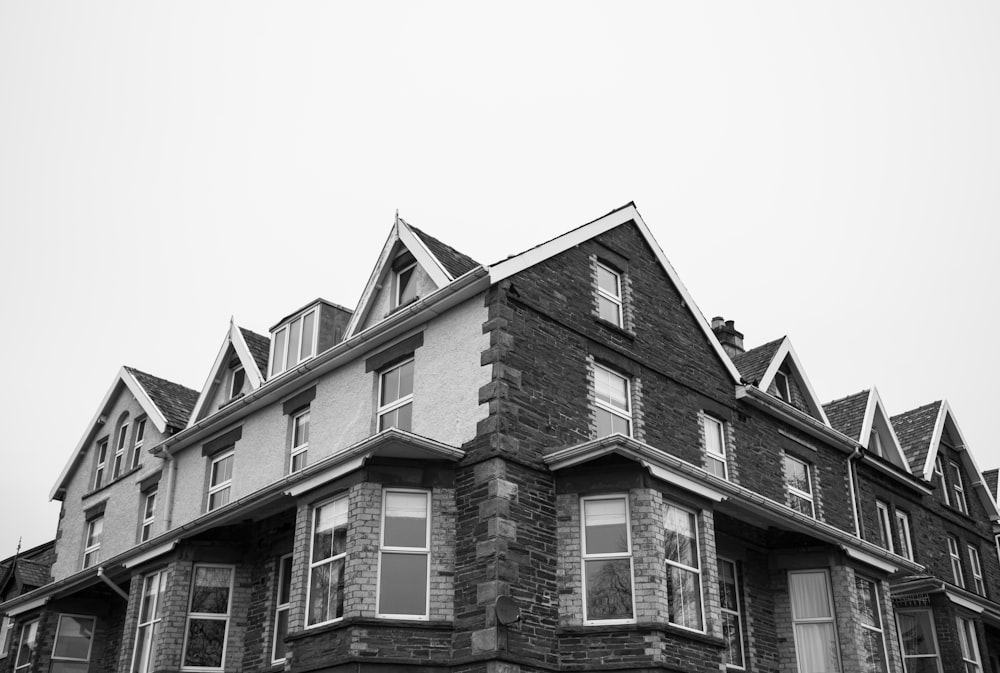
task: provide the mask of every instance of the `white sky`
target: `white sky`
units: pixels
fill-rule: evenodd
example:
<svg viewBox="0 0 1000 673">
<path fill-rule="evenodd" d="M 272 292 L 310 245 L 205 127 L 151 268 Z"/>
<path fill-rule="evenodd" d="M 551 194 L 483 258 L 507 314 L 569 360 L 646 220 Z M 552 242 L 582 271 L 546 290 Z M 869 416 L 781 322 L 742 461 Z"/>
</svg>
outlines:
<svg viewBox="0 0 1000 673">
<path fill-rule="evenodd" d="M 876 384 L 892 414 L 947 397 L 982 469 L 1000 466 L 990 419 L 1000 405 L 995 382 L 1000 367 L 996 222 L 1000 213 L 1000 4 L 989 2 L 460 3 L 48 2 L 9 0 L 0 4 L 0 350 L 9 358 L 0 403 L 5 434 L 0 447 L 0 558 L 54 537 L 58 508 L 47 495 L 122 363 L 200 389 L 232 316 L 258 332 L 317 295 L 353 308 L 399 207 L 401 216 L 484 263 L 494 262 L 634 200 L 705 315 L 734 319 L 750 347 L 789 333 L 822 400 L 828 401 Z"/>
</svg>

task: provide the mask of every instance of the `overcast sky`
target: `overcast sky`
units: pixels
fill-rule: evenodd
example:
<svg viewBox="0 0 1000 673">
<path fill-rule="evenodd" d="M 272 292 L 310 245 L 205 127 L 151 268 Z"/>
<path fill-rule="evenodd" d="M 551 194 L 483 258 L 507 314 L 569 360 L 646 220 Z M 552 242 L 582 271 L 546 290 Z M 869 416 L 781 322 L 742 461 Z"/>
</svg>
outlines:
<svg viewBox="0 0 1000 673">
<path fill-rule="evenodd" d="M 497 261 L 633 200 L 706 317 L 734 318 L 750 347 L 789 333 L 819 396 L 826 402 L 876 384 L 891 414 L 947 397 L 981 469 L 1000 466 L 992 419 L 997 412 L 1000 189 L 1000 4 L 993 2 L 442 3 L 218 2 L 47 2 L 8 0 L 0 4 L 0 321 L 0 349 L 8 358 L 0 401 L 0 558 L 54 537 L 58 510 L 47 495 L 123 363 L 201 389 L 231 318 L 263 334 L 279 318 L 317 296 L 354 307 L 398 210 L 404 218 L 485 264 Z"/>
</svg>

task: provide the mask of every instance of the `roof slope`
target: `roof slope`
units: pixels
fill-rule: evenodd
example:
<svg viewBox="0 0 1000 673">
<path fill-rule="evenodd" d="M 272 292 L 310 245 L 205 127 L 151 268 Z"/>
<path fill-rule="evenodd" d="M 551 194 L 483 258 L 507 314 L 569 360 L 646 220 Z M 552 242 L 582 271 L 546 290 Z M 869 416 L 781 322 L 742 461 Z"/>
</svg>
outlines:
<svg viewBox="0 0 1000 673">
<path fill-rule="evenodd" d="M 411 224 L 407 223 L 410 229 L 414 231 L 429 250 L 438 260 L 445 269 L 454 279 L 481 265 L 470 257 L 458 251 L 426 233 Z"/>
<path fill-rule="evenodd" d="M 270 348 L 270 339 L 240 326 L 240 331 L 248 347 L 255 362 L 256 362 L 261 373 L 268 372 L 268 367 Z"/>
<path fill-rule="evenodd" d="M 50 566 L 30 560 L 19 559 L 16 563 L 16 571 L 19 575 L 23 585 L 28 585 L 34 587 L 40 587 L 49 582 L 50 576 Z"/>
<path fill-rule="evenodd" d="M 165 417 L 170 425 L 180 428 L 185 427 L 199 396 L 198 392 L 176 383 L 154 376 L 131 367 L 124 367 L 128 372 L 133 375 Z"/>
<path fill-rule="evenodd" d="M 936 401 L 931 403 L 895 416 L 891 417 L 890 421 L 896 433 L 908 461 L 914 474 L 922 475 L 942 402 Z"/>
<path fill-rule="evenodd" d="M 864 422 L 870 394 L 870 390 L 865 390 L 837 400 L 832 401 L 824 405 L 824 409 L 831 424 L 834 429 L 856 441 L 861 441 L 861 432 Z"/>
<path fill-rule="evenodd" d="M 1000 470 L 996 469 L 993 469 L 982 472 L 982 476 L 991 494 L 996 498 L 998 491 L 998 482 L 1000 482 Z"/>
<path fill-rule="evenodd" d="M 749 350 L 732 358 L 734 364 L 746 381 L 756 384 L 760 382 L 779 348 L 784 337 L 775 340 Z"/>
</svg>

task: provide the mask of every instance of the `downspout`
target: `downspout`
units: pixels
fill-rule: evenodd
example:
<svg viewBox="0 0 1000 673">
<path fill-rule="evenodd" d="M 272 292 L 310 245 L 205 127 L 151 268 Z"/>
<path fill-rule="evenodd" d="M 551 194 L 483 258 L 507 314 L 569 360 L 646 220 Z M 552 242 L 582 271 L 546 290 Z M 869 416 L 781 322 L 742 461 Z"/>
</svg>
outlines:
<svg viewBox="0 0 1000 673">
<path fill-rule="evenodd" d="M 115 583 L 108 578 L 104 573 L 102 565 L 97 570 L 97 577 L 122 598 L 127 602 L 129 601 L 129 595 L 125 592 Z"/>
<path fill-rule="evenodd" d="M 167 476 L 168 482 L 166 490 L 166 497 L 164 517 L 165 525 L 164 531 L 168 531 L 172 529 L 172 520 L 173 506 L 176 488 L 177 468 L 177 462 L 175 457 L 171 454 L 169 450 L 164 450 L 160 457 L 168 463 L 167 472 Z"/>
<path fill-rule="evenodd" d="M 859 445 L 854 448 L 852 453 L 848 458 L 849 495 L 851 499 L 854 529 L 856 537 L 860 538 L 859 510 L 855 483 L 854 461 L 860 454 L 863 448 Z"/>
</svg>

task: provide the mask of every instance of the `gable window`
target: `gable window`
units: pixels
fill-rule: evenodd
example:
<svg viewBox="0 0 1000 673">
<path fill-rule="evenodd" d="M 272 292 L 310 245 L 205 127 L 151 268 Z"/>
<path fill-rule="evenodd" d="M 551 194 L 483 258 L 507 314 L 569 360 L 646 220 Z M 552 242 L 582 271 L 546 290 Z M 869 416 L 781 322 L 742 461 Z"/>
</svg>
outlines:
<svg viewBox="0 0 1000 673">
<path fill-rule="evenodd" d="M 929 610 L 906 610 L 896 612 L 896 619 L 904 662 L 904 668 L 909 673 L 939 673 L 941 669 L 932 614 Z"/>
<path fill-rule="evenodd" d="M 582 562 L 585 614 L 584 619 L 586 624 L 603 623 L 626 623 L 634 620 L 633 575 L 627 496 L 604 496 L 581 499 L 582 543 Z"/>
<path fill-rule="evenodd" d="M 133 656 L 132 673 L 151 673 L 155 668 L 155 661 L 158 645 L 158 636 L 163 613 L 163 600 L 166 589 L 166 571 L 161 571 L 146 576 L 143 581 L 143 585 L 139 611 L 135 646 Z"/>
<path fill-rule="evenodd" d="M 905 512 L 898 509 L 895 512 L 897 531 L 898 554 L 912 561 L 914 557 L 909 515 Z"/>
<path fill-rule="evenodd" d="M 955 462 L 949 462 L 952 477 L 953 499 L 952 504 L 963 513 L 968 514 L 969 511 L 964 488 L 960 466 Z"/>
<path fill-rule="evenodd" d="M 140 532 L 140 542 L 144 542 L 150 539 L 152 535 L 152 529 L 155 519 L 155 511 L 157 495 L 157 485 L 153 485 L 152 487 L 143 492 L 142 517 Z"/>
<path fill-rule="evenodd" d="M 85 545 L 83 563 L 83 568 L 87 568 L 96 564 L 100 559 L 100 551 L 103 528 L 103 515 L 92 518 L 88 521 L 85 539 Z"/>
<path fill-rule="evenodd" d="M 622 293 L 622 275 L 605 264 L 597 262 L 598 310 L 599 317 L 619 327 L 624 327 Z"/>
<path fill-rule="evenodd" d="M 234 456 L 234 451 L 229 451 L 213 459 L 210 466 L 210 475 L 208 495 L 208 512 L 230 503 L 231 491 Z"/>
<path fill-rule="evenodd" d="M 811 517 L 815 517 L 813 493 L 809 464 L 795 458 L 788 454 L 784 454 L 783 462 L 784 466 L 784 476 L 789 506 L 803 514 Z"/>
<path fill-rule="evenodd" d="M 707 463 L 707 468 L 709 472 L 723 479 L 727 479 L 727 466 L 725 442 L 725 426 L 723 422 L 706 414 L 703 418 L 703 427 L 706 445 Z"/>
<path fill-rule="evenodd" d="M 0 618 L 0 658 L 6 657 L 8 653 L 13 629 L 13 619 L 9 616 L 3 614 Z"/>
<path fill-rule="evenodd" d="M 887 503 L 877 500 L 876 503 L 876 512 L 878 521 L 879 545 L 891 552 L 895 551 L 893 543 L 893 537 L 889 507 Z"/>
<path fill-rule="evenodd" d="M 58 621 L 51 658 L 50 673 L 84 673 L 88 670 L 95 624 L 95 618 L 75 615 L 61 614 Z"/>
<path fill-rule="evenodd" d="M 112 479 L 118 478 L 121 474 L 125 462 L 125 453 L 127 442 L 128 423 L 123 423 L 120 427 L 117 435 L 116 448 L 113 463 L 113 468 Z"/>
<path fill-rule="evenodd" d="M 866 578 L 855 575 L 855 582 L 858 604 L 858 622 L 860 626 L 861 644 L 863 670 L 872 673 L 885 673 L 888 669 L 879 593 L 879 589 L 875 582 Z"/>
<path fill-rule="evenodd" d="M 146 423 L 146 419 L 140 419 L 136 421 L 131 466 L 132 470 L 139 466 L 141 458 L 141 451 L 144 439 L 144 435 Z"/>
<path fill-rule="evenodd" d="M 239 364 L 235 364 L 230 368 L 228 377 L 229 379 L 229 386 L 227 399 L 232 400 L 242 396 L 244 385 L 246 381 L 246 373 L 244 367 Z"/>
<path fill-rule="evenodd" d="M 979 649 L 975 625 L 973 621 L 960 617 L 956 617 L 957 622 L 961 652 L 964 666 L 964 673 L 982 673 L 981 659 Z"/>
<path fill-rule="evenodd" d="M 786 373 L 780 370 L 775 373 L 774 379 L 774 383 L 777 392 L 777 396 L 783 401 L 790 404 L 791 400 L 790 384 Z"/>
<path fill-rule="evenodd" d="M 272 341 L 272 349 L 270 361 L 272 377 L 289 369 L 314 355 L 314 349 L 316 334 L 316 309 L 312 309 L 275 331 Z"/>
<path fill-rule="evenodd" d="M 882 446 L 881 439 L 876 429 L 871 430 L 868 449 L 880 457 L 885 458 L 884 450 Z"/>
<path fill-rule="evenodd" d="M 632 422 L 630 398 L 630 380 L 600 365 L 595 364 L 593 368 L 595 403 L 596 407 L 595 411 L 598 437 L 619 433 L 626 436 L 631 436 L 631 428 Z"/>
<path fill-rule="evenodd" d="M 18 673 L 29 670 L 37 645 L 37 641 L 39 621 L 37 619 L 27 623 L 22 626 L 20 639 L 16 658 L 14 671 Z"/>
<path fill-rule="evenodd" d="M 799 673 L 824 673 L 840 671 L 840 659 L 829 578 L 826 570 L 789 572 L 789 582 L 793 629 Z"/>
<path fill-rule="evenodd" d="M 417 283 L 416 264 L 413 263 L 394 272 L 394 284 L 395 288 L 394 303 L 393 308 L 403 306 L 417 299 Z"/>
<path fill-rule="evenodd" d="M 979 553 L 977 548 L 970 544 L 967 547 L 970 565 L 970 570 L 973 582 L 973 588 L 976 593 L 982 596 L 986 595 L 985 587 Z"/>
<path fill-rule="evenodd" d="M 381 531 L 377 609 L 377 616 L 390 618 L 427 619 L 428 588 L 429 582 L 430 494 L 425 491 L 393 490 L 386 489 L 383 496 L 383 513 Z"/>
<path fill-rule="evenodd" d="M 288 621 L 290 606 L 290 591 L 292 568 L 292 555 L 281 556 L 278 562 L 277 585 L 273 640 L 272 645 L 272 664 L 282 663 L 286 658 L 286 652 L 284 640 L 288 632 Z"/>
<path fill-rule="evenodd" d="M 745 668 L 743 639 L 742 634 L 742 611 L 740 591 L 737 575 L 736 564 L 730 560 L 718 558 L 718 576 L 723 632 L 723 638 L 726 644 L 726 648 L 723 652 L 723 660 L 727 667 L 741 669 Z"/>
<path fill-rule="evenodd" d="M 292 416 L 291 422 L 292 426 L 291 433 L 290 473 L 294 473 L 303 468 L 307 465 L 307 455 L 309 436 L 310 411 L 308 408 Z"/>
<path fill-rule="evenodd" d="M 940 456 L 935 458 L 934 474 L 939 484 L 940 492 L 943 496 L 945 504 L 951 505 L 951 499 L 949 494 Z"/>
<path fill-rule="evenodd" d="M 379 387 L 378 431 L 393 427 L 406 431 L 410 431 L 412 427 L 412 412 L 414 373 L 414 360 L 411 358 L 381 373 Z"/>
<path fill-rule="evenodd" d="M 189 608 L 186 623 L 182 670 L 222 670 L 225 659 L 227 635 L 231 602 L 234 570 L 233 566 L 195 565 L 193 575 Z"/>
<path fill-rule="evenodd" d="M 103 484 L 106 467 L 108 444 L 108 440 L 104 439 L 98 443 L 97 458 L 97 462 L 95 470 L 94 487 L 95 490 L 101 487 Z"/>
<path fill-rule="evenodd" d="M 667 505 L 665 515 L 665 527 L 668 610 L 668 618 L 671 623 L 686 628 L 699 631 L 703 631 L 701 576 L 696 517 L 694 513 L 673 505 Z"/>
<path fill-rule="evenodd" d="M 316 507 L 313 512 L 308 599 L 308 627 L 339 619 L 343 616 L 344 582 L 348 533 L 348 497 L 342 497 Z"/>
<path fill-rule="evenodd" d="M 965 586 L 964 578 L 959 550 L 959 544 L 957 538 L 949 535 L 946 538 L 951 565 L 953 578 L 953 582 L 957 585 L 964 588 Z"/>
</svg>

